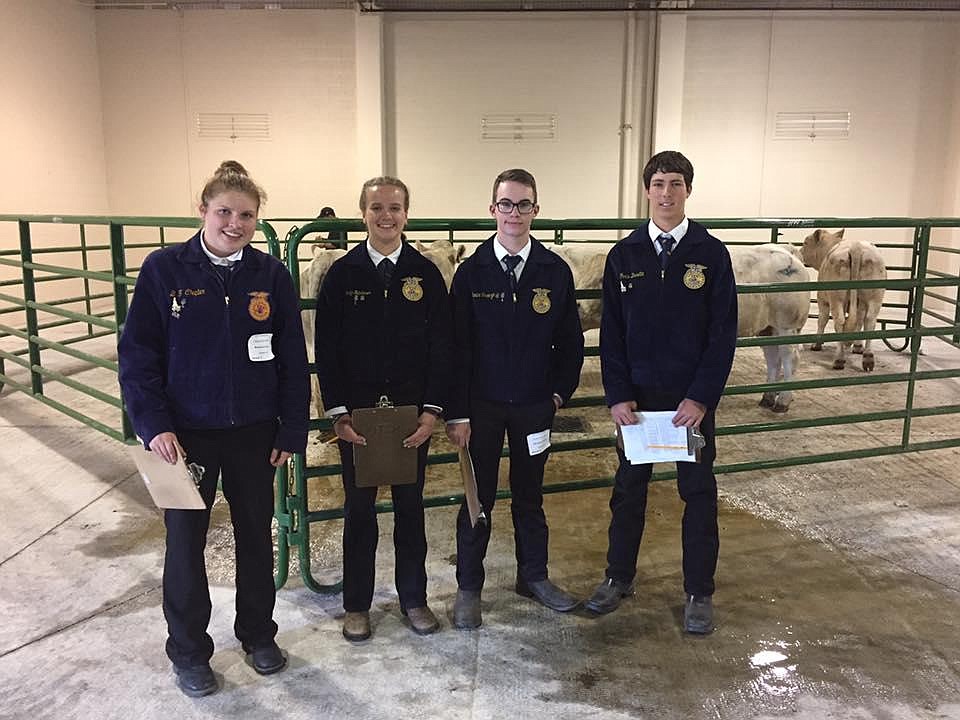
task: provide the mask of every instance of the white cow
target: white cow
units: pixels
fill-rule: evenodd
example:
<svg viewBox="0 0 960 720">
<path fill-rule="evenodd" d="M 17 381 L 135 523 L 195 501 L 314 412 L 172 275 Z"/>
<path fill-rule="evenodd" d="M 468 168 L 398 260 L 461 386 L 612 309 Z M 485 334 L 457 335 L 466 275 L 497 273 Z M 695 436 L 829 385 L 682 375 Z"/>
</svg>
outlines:
<svg viewBox="0 0 960 720">
<path fill-rule="evenodd" d="M 319 244 L 313 244 L 313 258 L 300 275 L 300 293 L 303 298 L 316 298 L 322 281 L 334 262 L 345 255 L 347 251 L 342 249 L 328 249 Z M 456 265 L 463 256 L 465 249 L 463 245 L 456 247 L 447 239 L 433 241 L 427 245 L 416 242 L 417 250 L 438 267 L 448 288 L 451 284 Z M 314 311 L 301 312 L 309 364 L 315 363 L 314 340 Z M 316 410 L 318 417 L 323 417 L 323 406 L 318 382 L 315 374 L 311 372 L 312 403 Z"/>
<path fill-rule="evenodd" d="M 887 275 L 882 256 L 876 247 L 867 241 L 843 238 L 844 229 L 834 233 L 819 229 L 804 239 L 802 254 L 805 265 L 819 270 L 819 279 L 823 281 L 885 280 Z M 833 315 L 835 332 L 873 331 L 883 300 L 885 288 L 861 288 L 855 289 L 820 290 L 817 295 L 818 311 L 818 334 L 822 334 L 831 314 Z M 870 339 L 853 343 L 853 353 L 862 353 L 862 369 L 867 372 L 874 370 L 875 362 Z M 851 341 L 838 342 L 833 369 L 844 369 Z M 823 344 L 817 341 L 811 349 L 820 350 Z"/>
<path fill-rule="evenodd" d="M 763 336 L 786 336 L 799 334 L 809 314 L 810 291 L 743 293 L 738 294 L 738 337 Z M 781 244 L 766 244 L 757 246 L 734 246 L 729 249 L 737 285 L 810 282 L 809 275 L 796 250 L 790 246 Z M 799 360 L 799 349 L 797 344 L 763 346 L 768 383 L 791 380 Z M 759 404 L 776 412 L 787 412 L 792 399 L 792 392 L 787 390 L 779 392 L 766 391 Z"/>
<path fill-rule="evenodd" d="M 568 244 L 547 246 L 553 251 L 562 257 L 570 267 L 573 275 L 576 290 L 601 289 L 606 256 L 611 246 L 606 244 L 568 243 Z M 601 316 L 601 300 L 597 299 L 577 299 L 577 306 L 583 331 L 599 328 Z"/>
</svg>

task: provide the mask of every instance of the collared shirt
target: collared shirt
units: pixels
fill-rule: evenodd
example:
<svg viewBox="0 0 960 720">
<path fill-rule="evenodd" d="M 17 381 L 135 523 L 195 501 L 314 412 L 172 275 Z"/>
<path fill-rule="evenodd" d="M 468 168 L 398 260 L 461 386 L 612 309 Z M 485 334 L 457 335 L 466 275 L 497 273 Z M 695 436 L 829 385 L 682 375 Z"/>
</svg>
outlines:
<svg viewBox="0 0 960 720">
<path fill-rule="evenodd" d="M 395 251 L 386 256 L 374 249 L 371 243 L 367 239 L 366 246 L 368 254 L 375 267 L 379 267 L 379 263 L 385 258 L 389 259 L 396 267 L 402 248 L 402 241 L 398 246 Z"/>
<path fill-rule="evenodd" d="M 648 224 L 648 232 L 658 256 L 662 250 L 659 241 L 660 234 L 668 234 L 672 236 L 674 240 L 673 250 L 676 250 L 682 238 L 686 235 L 689 225 L 689 219 L 684 217 L 680 224 L 671 230 L 665 230 L 658 227 L 651 218 Z"/>
<path fill-rule="evenodd" d="M 531 249 L 531 244 L 528 238 L 524 247 L 515 255 L 521 258 L 521 262 L 515 268 L 514 273 L 518 281 L 527 263 Z M 495 236 L 493 244 L 493 251 L 503 270 L 507 272 L 507 267 L 504 261 L 505 257 L 511 253 L 506 248 L 500 241 L 499 236 Z"/>
<path fill-rule="evenodd" d="M 242 247 L 230 255 L 225 257 L 220 257 L 212 253 L 207 246 L 204 237 L 204 232 L 201 228 L 200 235 L 200 246 L 203 251 L 210 260 L 212 264 L 216 265 L 229 267 L 242 259 L 243 251 L 244 248 Z"/>
</svg>

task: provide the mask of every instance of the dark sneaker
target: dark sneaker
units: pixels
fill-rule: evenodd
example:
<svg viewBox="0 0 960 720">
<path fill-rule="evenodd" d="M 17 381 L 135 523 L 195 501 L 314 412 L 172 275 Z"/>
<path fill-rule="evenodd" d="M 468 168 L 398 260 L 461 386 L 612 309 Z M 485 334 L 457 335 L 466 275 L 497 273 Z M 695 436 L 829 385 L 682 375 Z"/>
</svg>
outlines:
<svg viewBox="0 0 960 720">
<path fill-rule="evenodd" d="M 482 621 L 480 599 L 481 593 L 478 591 L 458 590 L 455 602 L 453 614 L 453 623 L 456 628 L 461 629 L 475 629 L 481 626 Z"/>
<path fill-rule="evenodd" d="M 622 598 L 632 595 L 634 591 L 632 584 L 619 581 L 608 577 L 599 585 L 592 595 L 585 603 L 585 607 L 592 612 L 598 614 L 610 613 L 618 608 Z"/>
<path fill-rule="evenodd" d="M 704 596 L 688 595 L 684 609 L 684 629 L 687 633 L 696 634 L 709 634 L 714 630 L 712 600 L 710 596 Z"/>
<path fill-rule="evenodd" d="M 273 674 L 279 672 L 285 668 L 287 664 L 287 658 L 273 640 L 269 645 L 253 648 L 245 644 L 243 646 L 244 651 L 251 656 L 251 661 L 254 669 L 258 674 L 265 675 Z"/>
<path fill-rule="evenodd" d="M 176 683 L 180 690 L 186 695 L 194 698 L 206 696 L 216 692 L 219 688 L 216 678 L 209 664 L 205 664 L 187 667 L 174 666 L 174 671 L 176 675 Z"/>
<path fill-rule="evenodd" d="M 522 596 L 534 598 L 546 607 L 559 612 L 569 612 L 579 606 L 580 600 L 556 586 L 548 579 L 538 581 L 528 582 L 518 577 L 516 584 L 516 592 Z"/>
</svg>

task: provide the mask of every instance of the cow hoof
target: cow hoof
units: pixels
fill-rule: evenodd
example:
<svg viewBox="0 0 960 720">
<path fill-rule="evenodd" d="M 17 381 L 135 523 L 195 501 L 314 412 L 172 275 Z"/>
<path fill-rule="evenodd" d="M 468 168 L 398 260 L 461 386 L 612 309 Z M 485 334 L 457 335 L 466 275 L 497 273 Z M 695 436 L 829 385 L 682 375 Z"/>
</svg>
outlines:
<svg viewBox="0 0 960 720">
<path fill-rule="evenodd" d="M 774 397 L 769 397 L 765 394 L 758 403 L 759 407 L 774 409 L 775 405 Z"/>
<path fill-rule="evenodd" d="M 861 345 L 853 345 L 852 348 L 852 352 L 855 354 L 863 354 L 864 350 L 863 346 Z"/>
<path fill-rule="evenodd" d="M 772 408 L 773 413 L 784 413 L 788 412 L 789 407 L 788 405 L 784 405 L 777 403 Z"/>
<path fill-rule="evenodd" d="M 810 346 L 811 351 L 821 351 L 823 346 L 822 343 L 815 343 Z"/>
<path fill-rule="evenodd" d="M 875 361 L 873 356 L 871 352 L 871 354 L 865 354 L 863 357 L 862 367 L 865 372 L 872 372 L 875 368 Z"/>
<path fill-rule="evenodd" d="M 834 361 L 832 368 L 836 370 L 840 370 L 844 369 L 845 365 L 845 360 L 842 359 L 838 359 Z"/>
</svg>

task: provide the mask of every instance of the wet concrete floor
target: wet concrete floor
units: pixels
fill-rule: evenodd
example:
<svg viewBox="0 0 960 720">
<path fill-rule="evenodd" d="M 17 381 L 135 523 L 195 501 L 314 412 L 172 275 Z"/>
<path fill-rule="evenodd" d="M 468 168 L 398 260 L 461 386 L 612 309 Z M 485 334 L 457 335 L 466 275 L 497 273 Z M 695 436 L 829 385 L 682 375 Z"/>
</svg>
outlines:
<svg viewBox="0 0 960 720">
<path fill-rule="evenodd" d="M 224 686 L 220 694 L 190 701 L 175 688 L 163 650 L 164 626 L 159 602 L 164 526 L 120 444 L 22 395 L 4 390 L 0 398 L 0 632 L 0 718 L 261 718 L 266 716 L 373 718 L 801 718 L 874 718 L 878 720 L 960 718 L 960 450 L 954 449 L 721 476 L 721 556 L 717 579 L 717 632 L 706 638 L 682 634 L 679 532 L 680 502 L 670 481 L 653 485 L 635 592 L 613 615 L 557 614 L 513 593 L 515 566 L 507 500 L 495 510 L 482 629 L 465 633 L 451 628 L 455 507 L 427 509 L 429 598 L 445 625 L 439 634 L 423 638 L 412 634 L 401 617 L 394 590 L 390 516 L 382 516 L 372 640 L 353 646 L 340 637 L 340 597 L 307 591 L 298 577 L 294 551 L 290 579 L 277 596 L 278 640 L 291 656 L 288 671 L 266 679 L 252 672 L 232 635 L 232 539 L 226 505 L 218 501 L 207 554 L 215 609 L 210 629 L 217 647 L 212 663 Z M 600 489 L 547 496 L 552 579 L 585 597 L 603 576 L 609 490 Z M 793 455 L 839 447 L 871 447 L 897 440 L 900 427 L 859 425 L 720 438 L 720 463 L 767 453 Z M 798 394 L 789 417 L 837 413 L 837 406 L 893 402 L 875 390 L 853 396 L 835 389 Z M 547 482 L 609 475 L 615 466 L 610 450 L 553 456 Z M 340 520 L 312 526 L 312 570 L 320 581 L 338 580 Z M 755 408 L 756 397 L 726 398 L 720 412 L 740 423 L 770 419 Z M 338 477 L 311 481 L 311 506 L 336 505 Z M 456 489 L 452 465 L 430 469 L 428 494 Z M 577 410 L 587 436 L 606 432 L 603 411 Z M 955 383 L 927 390 L 931 404 L 959 401 Z M 922 429 L 930 437 L 957 436 L 942 420 Z M 893 371 L 901 356 L 878 351 L 878 369 Z M 311 455 L 330 452 L 315 443 Z"/>
</svg>

